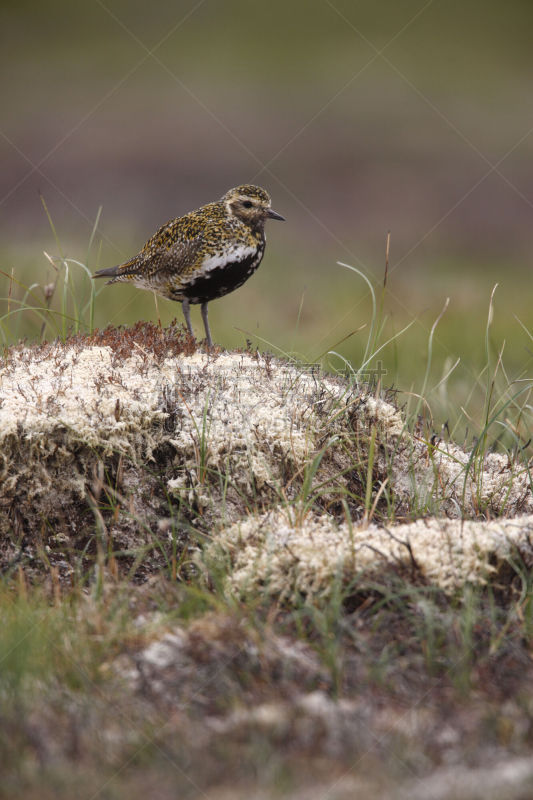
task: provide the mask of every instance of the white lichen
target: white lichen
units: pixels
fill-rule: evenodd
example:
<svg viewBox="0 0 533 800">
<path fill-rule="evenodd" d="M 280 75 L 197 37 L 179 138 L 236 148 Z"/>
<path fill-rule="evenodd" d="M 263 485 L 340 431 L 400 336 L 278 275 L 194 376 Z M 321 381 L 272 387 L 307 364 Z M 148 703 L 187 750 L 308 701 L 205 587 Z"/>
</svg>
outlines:
<svg viewBox="0 0 533 800">
<path fill-rule="evenodd" d="M 279 509 L 257 517 L 251 517 L 220 532 L 207 552 L 208 557 L 215 558 L 220 551 L 229 556 L 234 566 L 228 580 L 232 589 L 242 594 L 259 592 L 279 596 L 284 600 L 294 601 L 302 597 L 316 596 L 327 597 L 341 585 L 343 591 L 350 587 L 355 591 L 371 584 L 379 573 L 388 567 L 402 568 L 450 593 L 467 583 L 485 584 L 502 564 L 510 560 L 530 562 L 533 556 L 533 516 L 484 522 L 466 522 L 436 518 L 387 528 L 338 524 L 328 515 L 310 515 L 301 520 L 290 519 L 286 509 Z"/>
</svg>

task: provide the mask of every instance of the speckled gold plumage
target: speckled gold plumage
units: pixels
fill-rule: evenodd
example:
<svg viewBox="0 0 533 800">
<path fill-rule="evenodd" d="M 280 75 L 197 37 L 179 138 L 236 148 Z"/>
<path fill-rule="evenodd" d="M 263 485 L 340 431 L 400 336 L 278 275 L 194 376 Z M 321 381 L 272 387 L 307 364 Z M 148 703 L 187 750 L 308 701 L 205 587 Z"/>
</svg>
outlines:
<svg viewBox="0 0 533 800">
<path fill-rule="evenodd" d="M 207 303 L 232 291 L 244 283 L 260 264 L 265 248 L 264 224 L 267 218 L 284 219 L 272 210 L 269 194 L 258 186 L 243 185 L 230 190 L 219 200 L 168 222 L 153 235 L 135 257 L 119 266 L 100 270 L 92 277 L 111 277 L 110 283 L 129 281 L 141 288 L 152 290 L 167 298 L 181 301 L 188 328 L 191 334 L 189 303 L 200 303 L 209 347 L 212 343 L 207 318 Z"/>
</svg>

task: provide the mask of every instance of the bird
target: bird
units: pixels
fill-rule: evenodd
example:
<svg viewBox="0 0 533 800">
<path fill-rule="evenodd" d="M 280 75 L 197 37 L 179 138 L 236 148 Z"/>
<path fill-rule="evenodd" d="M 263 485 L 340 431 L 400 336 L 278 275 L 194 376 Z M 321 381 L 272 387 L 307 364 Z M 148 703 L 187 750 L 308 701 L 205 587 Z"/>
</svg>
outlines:
<svg viewBox="0 0 533 800">
<path fill-rule="evenodd" d="M 123 264 L 97 271 L 92 278 L 110 277 L 108 283 L 129 282 L 140 288 L 150 290 L 169 299 L 180 301 L 188 331 L 193 336 L 190 315 L 190 304 L 200 304 L 208 348 L 213 347 L 208 318 L 208 303 L 237 289 L 258 269 L 264 254 L 266 241 L 264 227 L 267 219 L 285 221 L 284 217 L 271 208 L 271 198 L 266 190 L 251 184 L 244 184 L 228 190 L 218 201 L 209 203 L 180 217 L 171 220 L 164 225 L 148 240 L 139 253 Z"/>
</svg>

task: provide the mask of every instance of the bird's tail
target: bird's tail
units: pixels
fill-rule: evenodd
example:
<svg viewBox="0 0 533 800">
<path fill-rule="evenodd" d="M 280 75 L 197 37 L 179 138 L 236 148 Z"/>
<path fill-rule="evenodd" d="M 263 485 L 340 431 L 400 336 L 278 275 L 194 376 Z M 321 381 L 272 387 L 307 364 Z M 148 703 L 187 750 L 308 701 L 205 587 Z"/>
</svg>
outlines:
<svg viewBox="0 0 533 800">
<path fill-rule="evenodd" d="M 132 278 L 138 270 L 139 266 L 137 260 L 135 258 L 120 265 L 100 270 L 93 274 L 92 278 L 108 277 L 112 279 L 106 283 L 113 283 L 119 281 L 125 281 Z"/>
</svg>

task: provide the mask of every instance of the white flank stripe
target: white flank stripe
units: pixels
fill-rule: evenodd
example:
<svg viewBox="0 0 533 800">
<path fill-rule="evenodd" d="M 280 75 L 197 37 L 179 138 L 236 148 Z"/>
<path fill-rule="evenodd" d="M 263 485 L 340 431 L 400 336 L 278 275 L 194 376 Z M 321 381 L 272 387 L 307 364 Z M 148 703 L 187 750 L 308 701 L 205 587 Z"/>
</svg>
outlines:
<svg viewBox="0 0 533 800">
<path fill-rule="evenodd" d="M 257 247 L 241 245 L 234 245 L 223 253 L 214 255 L 204 260 L 201 266 L 201 272 L 209 272 L 216 269 L 225 267 L 228 263 L 232 263 L 244 260 L 257 253 Z"/>
</svg>

